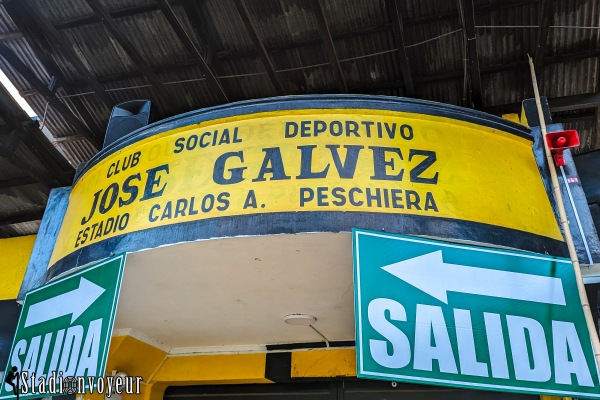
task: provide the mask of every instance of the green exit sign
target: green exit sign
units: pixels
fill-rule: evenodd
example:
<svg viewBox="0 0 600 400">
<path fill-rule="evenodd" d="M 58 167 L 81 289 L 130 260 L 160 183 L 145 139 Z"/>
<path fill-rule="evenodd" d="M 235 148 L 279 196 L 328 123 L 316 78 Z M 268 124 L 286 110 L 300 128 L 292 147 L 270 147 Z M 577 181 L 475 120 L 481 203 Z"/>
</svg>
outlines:
<svg viewBox="0 0 600 400">
<path fill-rule="evenodd" d="M 579 297 L 573 269 L 570 260 L 530 253 L 463 245 L 391 234 L 353 230 L 355 282 L 355 303 L 357 350 L 357 369 L 359 377 L 500 391 L 600 399 L 599 375 Z"/>
<path fill-rule="evenodd" d="M 63 394 L 66 387 L 77 379 L 85 381 L 87 387 L 93 387 L 94 377 L 103 377 L 109 348 L 122 278 L 125 255 L 118 256 L 96 263 L 27 293 L 20 316 L 5 373 L 15 367 L 19 376 L 19 388 L 20 399 L 37 398 Z M 0 399 L 15 398 L 13 388 L 7 383 L 2 383 L 0 390 Z"/>
</svg>

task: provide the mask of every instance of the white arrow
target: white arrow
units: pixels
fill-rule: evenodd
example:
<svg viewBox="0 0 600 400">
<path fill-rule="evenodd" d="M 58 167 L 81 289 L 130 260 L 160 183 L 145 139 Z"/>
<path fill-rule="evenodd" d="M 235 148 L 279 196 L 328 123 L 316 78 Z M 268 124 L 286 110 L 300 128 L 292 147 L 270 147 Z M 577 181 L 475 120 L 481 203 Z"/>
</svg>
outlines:
<svg viewBox="0 0 600 400">
<path fill-rule="evenodd" d="M 34 325 L 67 315 L 72 314 L 71 320 L 71 324 L 98 299 L 105 289 L 82 277 L 78 288 L 32 305 L 29 308 L 24 327 L 28 327 Z"/>
<path fill-rule="evenodd" d="M 566 305 L 565 300 L 562 281 L 558 278 L 481 268 L 445 263 L 442 257 L 442 251 L 440 250 L 413 258 L 381 267 L 386 271 L 422 291 L 447 304 L 447 291 L 456 292 L 551 304 L 560 305 Z"/>
</svg>

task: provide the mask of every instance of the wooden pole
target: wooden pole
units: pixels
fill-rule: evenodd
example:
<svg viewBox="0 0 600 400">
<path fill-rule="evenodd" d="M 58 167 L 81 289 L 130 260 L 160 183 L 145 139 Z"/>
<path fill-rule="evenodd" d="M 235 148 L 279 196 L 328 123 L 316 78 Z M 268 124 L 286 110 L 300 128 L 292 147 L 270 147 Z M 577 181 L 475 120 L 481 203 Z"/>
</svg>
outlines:
<svg viewBox="0 0 600 400">
<path fill-rule="evenodd" d="M 532 58 L 528 56 L 535 98 L 539 119 L 545 153 L 551 176 L 552 187 L 557 203 L 559 213 L 560 221 L 567 245 L 575 274 L 579 294 L 585 318 L 591 339 L 597 365 L 600 369 L 600 339 L 597 332 L 587 297 L 578 259 L 575 247 L 567 219 L 554 161 L 546 140 L 547 131 L 537 83 L 534 64 Z"/>
</svg>

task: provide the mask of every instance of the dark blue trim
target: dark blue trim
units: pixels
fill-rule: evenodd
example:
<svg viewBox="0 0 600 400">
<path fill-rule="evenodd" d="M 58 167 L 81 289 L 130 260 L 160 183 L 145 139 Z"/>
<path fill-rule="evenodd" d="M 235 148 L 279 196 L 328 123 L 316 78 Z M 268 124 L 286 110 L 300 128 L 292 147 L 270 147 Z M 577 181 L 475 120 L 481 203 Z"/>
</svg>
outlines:
<svg viewBox="0 0 600 400">
<path fill-rule="evenodd" d="M 16 300 L 24 301 L 26 295 L 29 291 L 39 287 L 45 283 L 44 279 L 51 257 L 58 236 L 69 204 L 69 196 L 71 192 L 71 187 L 51 189 L 44 214 L 37 235 L 18 295 Z"/>
<path fill-rule="evenodd" d="M 112 143 L 90 159 L 84 167 L 77 171 L 75 182 L 93 166 L 111 154 L 138 141 L 154 135 L 188 125 L 235 116 L 274 111 L 306 109 L 371 109 L 413 113 L 444 117 L 465 121 L 507 132 L 529 140 L 533 140 L 527 127 L 493 115 L 471 109 L 440 103 L 414 99 L 385 96 L 353 95 L 307 95 L 305 96 L 285 96 L 265 99 L 251 100 L 226 104 L 193 111 L 159 121 L 139 129 Z"/>
<path fill-rule="evenodd" d="M 526 232 L 486 224 L 454 219 L 404 214 L 392 215 L 384 213 L 358 212 L 318 211 L 314 212 L 287 212 L 213 218 L 157 227 L 118 236 L 89 245 L 66 256 L 51 266 L 46 273 L 45 281 L 73 268 L 123 252 L 133 252 L 165 245 L 205 239 L 244 236 L 303 233 L 312 232 L 348 232 L 355 228 L 394 233 L 435 237 L 443 239 L 454 239 L 472 241 L 556 256 L 568 257 L 568 250 L 564 242 Z"/>
</svg>

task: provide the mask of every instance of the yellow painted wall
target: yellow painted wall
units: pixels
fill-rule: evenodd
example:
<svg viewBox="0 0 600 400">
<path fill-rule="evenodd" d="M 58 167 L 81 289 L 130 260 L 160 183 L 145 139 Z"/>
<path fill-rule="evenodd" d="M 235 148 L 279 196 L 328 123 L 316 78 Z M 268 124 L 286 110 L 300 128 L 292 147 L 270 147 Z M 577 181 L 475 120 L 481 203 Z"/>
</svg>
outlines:
<svg viewBox="0 0 600 400">
<path fill-rule="evenodd" d="M 542 400 L 571 400 L 571 398 L 567 397 L 563 397 L 549 396 L 541 395 L 540 398 Z"/>
<path fill-rule="evenodd" d="M 0 300 L 16 299 L 22 283 L 31 253 L 36 239 L 36 235 L 30 235 L 14 238 L 0 239 L 0 248 L 2 275 L 2 279 L 0 279 Z"/>
<path fill-rule="evenodd" d="M 266 361 L 266 354 L 232 354 L 230 355 L 206 355 L 172 356 L 167 359 L 157 372 L 153 379 L 158 382 L 169 382 L 170 385 L 213 384 L 270 383 L 264 376 Z"/>
<path fill-rule="evenodd" d="M 330 350 L 323 350 L 301 351 L 292 353 L 291 378 L 325 377 L 356 376 L 356 354 L 355 349 L 334 349 Z"/>
<path fill-rule="evenodd" d="M 146 380 L 150 379 L 167 356 L 165 352 L 144 342 L 130 336 L 121 336 L 112 338 L 108 358 L 106 370 L 108 375 L 114 370 L 125 372 L 130 376 L 142 376 Z"/>
<path fill-rule="evenodd" d="M 230 384 L 259 383 L 273 383 L 265 377 L 266 353 L 203 355 L 169 355 L 164 351 L 130 336 L 121 336 L 112 338 L 107 367 L 107 374 L 116 369 L 131 376 L 140 376 L 144 378 L 139 396 L 123 394 L 122 400 L 162 400 L 166 387 L 173 386 Z M 325 349 L 292 351 L 290 378 L 323 378 L 356 377 L 356 354 L 354 348 L 341 348 L 337 349 Z M 77 400 L 103 400 L 104 396 L 96 394 L 82 396 Z M 572 400 L 564 397 L 540 396 L 540 400 Z"/>
<path fill-rule="evenodd" d="M 517 123 L 521 123 L 519 114 L 515 113 L 512 113 L 508 114 L 503 114 L 502 117 L 513 122 Z"/>
</svg>

